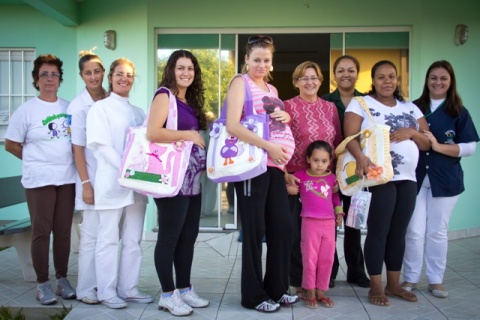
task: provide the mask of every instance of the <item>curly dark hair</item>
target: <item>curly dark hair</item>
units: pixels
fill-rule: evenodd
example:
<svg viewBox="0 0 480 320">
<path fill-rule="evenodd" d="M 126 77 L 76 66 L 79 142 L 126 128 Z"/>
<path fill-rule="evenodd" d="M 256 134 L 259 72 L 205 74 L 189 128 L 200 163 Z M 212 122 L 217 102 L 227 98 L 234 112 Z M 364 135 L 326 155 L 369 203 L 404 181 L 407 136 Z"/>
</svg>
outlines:
<svg viewBox="0 0 480 320">
<path fill-rule="evenodd" d="M 40 54 L 34 61 L 34 68 L 32 71 L 32 75 L 33 81 L 32 83 L 34 87 L 38 92 L 39 88 L 39 85 L 38 87 L 37 83 L 39 79 L 39 71 L 42 65 L 44 64 L 48 64 L 56 66 L 60 75 L 59 79 L 60 83 L 63 81 L 63 70 L 62 68 L 63 64 L 62 60 L 61 60 L 54 55 L 50 54 Z"/>
<path fill-rule="evenodd" d="M 182 58 L 186 58 L 191 60 L 194 66 L 194 79 L 191 85 L 187 89 L 185 98 L 189 106 L 192 107 L 199 122 L 199 127 L 201 131 L 207 129 L 207 123 L 204 105 L 204 94 L 205 90 L 203 85 L 201 69 L 195 56 L 190 52 L 186 50 L 175 50 L 170 56 L 164 69 L 160 86 L 164 86 L 171 90 L 174 95 L 177 95 L 179 91 L 177 87 L 175 73 L 175 69 L 178 59 Z"/>
<path fill-rule="evenodd" d="M 449 73 L 450 77 L 450 86 L 447 91 L 446 95 L 445 104 L 445 109 L 450 116 L 455 117 L 459 115 L 461 110 L 463 107 L 463 103 L 457 91 L 456 84 L 456 79 L 454 71 L 452 65 L 448 61 L 444 60 L 439 60 L 431 64 L 426 73 L 424 86 L 422 94 L 418 100 L 414 101 L 424 114 L 430 112 L 430 92 L 428 86 L 428 81 L 430 73 L 433 69 L 439 68 L 443 68 Z"/>
<path fill-rule="evenodd" d="M 375 63 L 371 70 L 371 78 L 373 79 L 377 70 L 380 66 L 387 65 L 391 65 L 394 69 L 396 74 L 398 75 L 398 72 L 396 67 L 394 63 L 388 60 L 382 60 Z M 394 91 L 393 95 L 397 100 L 401 101 L 405 101 L 403 94 L 402 94 L 397 86 Z M 372 83 L 372 89 L 366 94 L 371 95 L 376 93 L 376 90 Z"/>
</svg>

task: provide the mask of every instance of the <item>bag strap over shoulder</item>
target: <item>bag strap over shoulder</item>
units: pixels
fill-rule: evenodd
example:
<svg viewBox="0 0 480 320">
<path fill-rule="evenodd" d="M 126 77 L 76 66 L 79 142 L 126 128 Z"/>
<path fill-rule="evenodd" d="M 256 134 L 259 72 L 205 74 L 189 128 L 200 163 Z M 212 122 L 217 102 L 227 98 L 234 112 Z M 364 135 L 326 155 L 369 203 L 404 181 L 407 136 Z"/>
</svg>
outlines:
<svg viewBox="0 0 480 320">
<path fill-rule="evenodd" d="M 353 98 L 356 99 L 362 107 L 369 117 L 369 122 L 370 120 L 371 124 L 375 124 L 375 120 L 374 120 L 363 96 L 358 96 Z"/>
<path fill-rule="evenodd" d="M 345 150 L 346 145 L 351 141 L 363 133 L 363 130 L 360 130 L 357 134 L 346 137 L 337 147 L 335 151 L 335 153 L 337 156 L 344 152 Z M 369 116 L 369 120 L 371 124 L 375 124 L 373 117 L 370 112 L 365 100 L 362 96 L 357 96 L 352 99 L 356 99 L 368 115 Z"/>
<path fill-rule="evenodd" d="M 245 92 L 244 113 L 246 115 L 256 114 L 255 113 L 253 107 L 253 100 L 252 95 L 248 81 L 246 78 L 246 75 L 238 74 L 232 78 L 232 80 L 238 77 L 241 77 L 244 83 Z M 226 119 L 226 114 L 227 100 L 225 99 L 220 115 L 219 119 Z"/>
<path fill-rule="evenodd" d="M 156 92 L 163 88 L 163 89 L 167 90 L 169 98 L 169 109 L 167 118 L 166 123 L 166 128 L 169 129 L 173 130 L 177 130 L 177 126 L 178 122 L 177 119 L 178 115 L 177 108 L 177 104 L 175 96 L 167 87 L 159 87 Z M 149 110 L 146 116 L 144 121 L 143 126 L 147 126 L 150 110 Z"/>
</svg>

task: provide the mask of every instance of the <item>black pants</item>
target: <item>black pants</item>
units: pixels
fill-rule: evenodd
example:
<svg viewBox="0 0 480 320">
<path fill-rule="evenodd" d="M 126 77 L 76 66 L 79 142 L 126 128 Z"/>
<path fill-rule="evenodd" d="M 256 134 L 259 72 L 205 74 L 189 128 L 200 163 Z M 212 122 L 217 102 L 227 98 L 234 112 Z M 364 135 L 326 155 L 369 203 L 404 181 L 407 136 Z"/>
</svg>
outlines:
<svg viewBox="0 0 480 320">
<path fill-rule="evenodd" d="M 368 227 L 368 231 L 365 243 L 365 261 L 369 275 L 381 275 L 383 264 L 384 261 L 387 271 L 401 271 L 405 247 L 405 237 L 407 228 L 415 207 L 417 188 L 416 182 L 408 180 L 387 182 L 386 184 L 369 188 L 372 196 L 367 223 Z"/>
<path fill-rule="evenodd" d="M 301 240 L 301 219 L 300 215 L 302 207 L 299 195 L 289 195 L 290 211 L 292 217 L 293 227 L 293 233 L 292 247 L 290 259 L 290 271 L 289 282 L 291 286 L 296 287 L 301 287 L 302 283 L 303 266 L 301 248 L 300 244 Z"/>
<path fill-rule="evenodd" d="M 271 299 L 278 301 L 288 289 L 289 262 L 292 240 L 293 227 L 289 210 L 288 196 L 283 173 L 280 169 L 268 167 L 267 172 L 257 177 L 247 181 L 235 183 L 235 187 L 242 226 L 243 239 L 242 244 L 241 305 L 247 308 L 252 308 L 266 300 Z M 265 233 L 267 245 L 266 269 L 264 278 L 262 271 L 262 239 Z"/>
<path fill-rule="evenodd" d="M 194 246 L 199 230 L 199 225 L 201 205 L 201 195 L 193 196 L 177 196 L 170 198 L 156 198 L 154 199 L 158 209 L 158 218 L 159 226 L 157 242 L 155 248 L 154 258 L 157 274 L 162 287 L 163 292 L 168 292 L 172 291 L 176 288 L 185 288 L 191 285 L 190 280 L 191 270 L 194 252 Z M 176 283 L 176 287 L 173 279 L 173 266 L 175 267 Z"/>
<path fill-rule="evenodd" d="M 349 227 L 345 225 L 344 228 L 344 253 L 347 266 L 347 281 L 354 282 L 360 278 L 366 278 L 364 258 L 361 243 L 361 230 Z M 339 261 L 337 251 L 335 251 L 334 262 L 332 269 L 331 279 L 336 279 L 339 268 Z M 344 220 L 345 222 L 347 217 L 351 199 L 349 196 L 341 195 L 343 204 L 344 214 L 345 212 Z"/>
</svg>

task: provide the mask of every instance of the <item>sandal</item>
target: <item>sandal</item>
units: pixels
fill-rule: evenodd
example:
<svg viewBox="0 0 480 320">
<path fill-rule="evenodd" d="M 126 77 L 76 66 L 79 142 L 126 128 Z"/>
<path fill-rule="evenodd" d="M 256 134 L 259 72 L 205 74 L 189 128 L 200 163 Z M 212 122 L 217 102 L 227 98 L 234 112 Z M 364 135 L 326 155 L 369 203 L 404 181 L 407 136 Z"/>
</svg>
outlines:
<svg viewBox="0 0 480 320">
<path fill-rule="evenodd" d="M 315 291 L 313 290 L 304 290 L 304 294 L 305 306 L 308 308 L 312 309 L 316 309 L 318 308 L 318 304 L 315 295 Z"/>
<path fill-rule="evenodd" d="M 333 308 L 334 304 L 332 300 L 328 297 L 324 296 L 317 299 L 317 300 L 323 307 L 328 308 Z"/>
<path fill-rule="evenodd" d="M 318 308 L 318 304 L 316 299 L 314 298 L 309 299 L 309 298 L 304 297 L 305 305 L 308 308 L 312 309 L 316 309 Z"/>
<path fill-rule="evenodd" d="M 410 302 L 417 302 L 417 298 L 415 294 L 411 292 L 407 291 L 403 291 L 399 293 L 395 293 L 385 290 L 385 295 L 388 296 L 402 299 L 403 300 Z"/>
<path fill-rule="evenodd" d="M 374 305 L 385 307 L 390 305 L 390 303 L 388 299 L 387 299 L 385 295 L 369 295 L 368 298 L 369 302 Z"/>
</svg>

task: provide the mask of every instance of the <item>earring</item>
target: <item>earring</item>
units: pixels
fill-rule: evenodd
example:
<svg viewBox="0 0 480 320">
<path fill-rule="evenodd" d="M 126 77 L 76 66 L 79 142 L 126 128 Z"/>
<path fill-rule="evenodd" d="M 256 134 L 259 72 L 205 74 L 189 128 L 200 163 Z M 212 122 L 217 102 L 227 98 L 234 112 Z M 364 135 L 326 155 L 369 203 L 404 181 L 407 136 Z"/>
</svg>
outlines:
<svg viewBox="0 0 480 320">
<path fill-rule="evenodd" d="M 273 72 L 274 69 L 272 65 L 269 70 L 271 72 Z"/>
<path fill-rule="evenodd" d="M 247 63 L 246 68 L 247 73 L 249 70 L 249 65 Z"/>
</svg>

